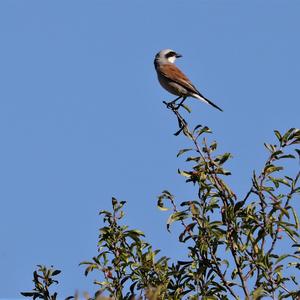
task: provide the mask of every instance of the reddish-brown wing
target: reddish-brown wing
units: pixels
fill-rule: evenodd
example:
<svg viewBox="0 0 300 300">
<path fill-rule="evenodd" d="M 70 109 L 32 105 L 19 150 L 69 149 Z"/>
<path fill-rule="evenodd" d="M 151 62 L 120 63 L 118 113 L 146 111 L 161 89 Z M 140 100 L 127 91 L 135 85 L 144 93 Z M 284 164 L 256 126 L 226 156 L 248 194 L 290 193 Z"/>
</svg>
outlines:
<svg viewBox="0 0 300 300">
<path fill-rule="evenodd" d="M 176 67 L 176 65 L 172 64 L 165 64 L 159 66 L 159 70 L 162 75 L 172 81 L 173 81 L 187 89 L 189 92 L 193 93 L 200 94 L 199 92 L 196 88 L 181 70 Z"/>
</svg>

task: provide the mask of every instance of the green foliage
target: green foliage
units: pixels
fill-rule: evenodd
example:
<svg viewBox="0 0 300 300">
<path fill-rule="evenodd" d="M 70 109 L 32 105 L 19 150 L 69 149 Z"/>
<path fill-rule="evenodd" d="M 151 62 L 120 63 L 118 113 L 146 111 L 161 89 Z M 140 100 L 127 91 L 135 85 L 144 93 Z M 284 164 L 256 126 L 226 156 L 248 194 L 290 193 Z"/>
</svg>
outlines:
<svg viewBox="0 0 300 300">
<path fill-rule="evenodd" d="M 50 287 L 53 283 L 58 284 L 58 281 L 53 279 L 53 277 L 54 277 L 61 273 L 61 271 L 60 270 L 56 270 L 52 268 L 48 268 L 44 266 L 40 265 L 36 266 L 38 267 L 37 271 L 33 271 L 33 281 L 35 286 L 33 290 L 29 292 L 21 292 L 22 296 L 29 297 L 33 299 L 56 300 L 57 298 L 57 293 L 55 292 L 51 295 L 50 288 Z"/>
<path fill-rule="evenodd" d="M 243 294 L 245 299 L 258 299 L 263 296 L 280 299 L 296 295 L 299 287 L 295 277 L 288 268 L 294 267 L 299 269 L 299 223 L 296 212 L 290 203 L 293 197 L 300 192 L 299 181 L 300 171 L 293 178 L 282 174 L 283 167 L 280 160 L 287 159 L 295 159 L 294 155 L 287 152 L 291 145 L 300 144 L 300 130 L 292 129 L 282 136 L 277 130 L 275 133 L 279 141 L 278 145 L 264 144 L 270 153 L 263 169 L 259 174 L 253 173 L 251 188 L 245 197 L 239 199 L 231 188 L 226 184 L 224 177 L 231 174 L 223 167 L 227 160 L 231 157 L 230 153 L 216 154 L 217 142 L 208 143 L 205 134 L 212 132 L 206 127 L 198 126 L 192 131 L 184 124 L 183 133 L 192 141 L 194 148 L 180 150 L 178 155 L 190 154 L 185 161 L 194 163 L 191 169 L 178 172 L 187 180 L 197 186 L 197 197 L 193 200 L 182 202 L 179 209 L 175 203 L 174 197 L 169 191 L 164 191 L 158 199 L 158 206 L 167 211 L 167 201 L 171 204 L 172 213 L 169 217 L 167 223 L 167 230 L 173 222 L 180 222 L 184 229 L 179 236 L 179 241 L 185 243 L 190 242 L 189 247 L 190 266 L 196 267 L 198 291 L 196 295 L 203 298 L 211 295 L 215 300 L 229 297 L 237 299 Z M 289 239 L 291 248 L 296 250 L 286 253 L 276 246 L 283 237 L 287 246 Z M 294 290 L 286 286 L 290 287 L 294 285 Z M 300 271 L 295 270 L 295 274 Z"/>
<path fill-rule="evenodd" d="M 153 250 L 150 243 L 146 242 L 143 232 L 129 227 L 123 224 L 125 215 L 123 210 L 125 202 L 112 199 L 112 211 L 99 211 L 105 225 L 99 230 L 98 253 L 89 261 L 81 262 L 85 267 L 85 275 L 97 271 L 97 279 L 93 283 L 98 287 L 96 294 L 89 299 L 100 299 L 101 295 L 107 295 L 113 299 L 180 299 L 184 298 L 195 299 L 282 299 L 291 298 L 296 299 L 300 296 L 297 278 L 300 267 L 299 221 L 293 205 L 296 196 L 300 194 L 299 178 L 300 171 L 292 176 L 285 166 L 294 166 L 289 161 L 299 164 L 300 150 L 296 148 L 300 141 L 300 130 L 293 128 L 282 134 L 278 131 L 274 130 L 278 143 L 265 145 L 269 155 L 261 171 L 254 171 L 251 179 L 252 183 L 247 193 L 242 197 L 237 195 L 227 183 L 226 178 L 232 174 L 224 167 L 232 156 L 229 152 L 219 154 L 217 141 L 210 141 L 208 135 L 212 133 L 208 127 L 199 125 L 192 130 L 179 112 L 180 106 L 166 103 L 167 107 L 174 113 L 178 120 L 179 128 L 175 135 L 183 134 L 191 144 L 178 152 L 178 158 L 185 157 L 188 168 L 178 171 L 188 184 L 192 184 L 195 194 L 194 199 L 187 199 L 178 204 L 173 194 L 165 189 L 158 198 L 157 205 L 160 210 L 170 212 L 167 222 L 167 230 L 171 232 L 172 226 L 176 222 L 182 228 L 178 236 L 178 241 L 186 246 L 186 259 L 172 263 L 166 256 L 159 257 L 159 250 Z M 48 289 L 53 282 L 51 276 L 58 275 L 57 271 L 39 266 L 39 271 L 43 274 L 34 273 L 35 290 L 22 295 L 34 298 L 56 299 L 56 294 L 50 295 Z M 190 112 L 189 108 L 185 106 L 186 111 Z"/>
<path fill-rule="evenodd" d="M 127 226 L 121 225 L 120 222 L 124 216 L 123 207 L 125 201 L 118 202 L 114 197 L 112 200 L 113 212 L 105 211 L 100 211 L 100 214 L 103 218 L 104 222 L 107 226 L 100 228 L 100 232 L 98 246 L 98 255 L 94 257 L 92 261 L 82 262 L 81 265 L 86 265 L 85 275 L 88 275 L 91 271 L 97 270 L 101 272 L 103 276 L 104 281 L 95 281 L 94 283 L 99 286 L 99 290 L 96 295 L 100 294 L 106 290 L 111 297 L 118 299 L 132 299 L 135 295 L 144 291 L 149 287 L 157 287 L 163 290 L 161 294 L 163 295 L 169 282 L 168 275 L 168 260 L 165 256 L 157 259 L 158 250 L 152 250 L 151 245 L 143 240 L 144 234 L 138 230 L 129 230 Z M 125 288 L 127 282 L 129 285 Z"/>
</svg>

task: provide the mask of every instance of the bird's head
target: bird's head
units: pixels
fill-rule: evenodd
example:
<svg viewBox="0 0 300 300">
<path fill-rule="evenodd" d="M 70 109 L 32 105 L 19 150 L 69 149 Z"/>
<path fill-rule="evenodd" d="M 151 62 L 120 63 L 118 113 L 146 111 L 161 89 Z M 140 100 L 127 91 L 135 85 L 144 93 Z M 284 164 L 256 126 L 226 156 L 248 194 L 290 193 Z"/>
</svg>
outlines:
<svg viewBox="0 0 300 300">
<path fill-rule="evenodd" d="M 164 49 L 157 53 L 155 57 L 155 63 L 174 63 L 176 59 L 177 58 L 182 57 L 182 55 L 178 53 L 173 50 L 169 49 Z"/>
</svg>

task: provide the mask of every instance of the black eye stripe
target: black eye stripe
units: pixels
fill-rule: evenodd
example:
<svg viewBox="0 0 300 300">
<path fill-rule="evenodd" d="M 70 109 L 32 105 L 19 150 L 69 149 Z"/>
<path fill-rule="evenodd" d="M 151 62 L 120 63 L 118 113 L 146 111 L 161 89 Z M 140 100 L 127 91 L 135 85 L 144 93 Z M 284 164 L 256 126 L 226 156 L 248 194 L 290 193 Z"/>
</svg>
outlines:
<svg viewBox="0 0 300 300">
<path fill-rule="evenodd" d="M 165 56 L 167 58 L 171 57 L 176 56 L 176 52 L 172 51 L 168 52 Z"/>
</svg>

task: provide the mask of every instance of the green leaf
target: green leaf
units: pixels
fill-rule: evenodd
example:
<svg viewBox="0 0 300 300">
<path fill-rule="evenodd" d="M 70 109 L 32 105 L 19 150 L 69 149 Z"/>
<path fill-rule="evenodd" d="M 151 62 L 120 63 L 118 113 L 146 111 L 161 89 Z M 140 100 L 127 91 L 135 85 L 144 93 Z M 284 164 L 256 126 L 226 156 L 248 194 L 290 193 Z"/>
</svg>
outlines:
<svg viewBox="0 0 300 300">
<path fill-rule="evenodd" d="M 276 147 L 274 147 L 274 145 L 266 143 L 264 143 L 264 146 L 272 153 L 276 151 Z"/>
<path fill-rule="evenodd" d="M 183 176 L 186 177 L 191 177 L 191 176 L 190 172 L 182 171 L 178 169 L 178 173 Z"/>
<path fill-rule="evenodd" d="M 160 196 L 158 198 L 157 205 L 160 210 L 165 211 L 170 209 L 166 207 L 165 208 L 163 201 L 164 203 L 164 199 L 166 199 L 172 201 L 173 201 L 173 197 L 174 198 L 172 194 L 166 190 L 164 190 Z"/>
<path fill-rule="evenodd" d="M 143 232 L 139 230 L 130 230 L 125 232 L 124 231 L 124 235 L 128 236 L 132 239 L 138 244 L 140 244 L 142 242 L 139 237 L 141 236 L 145 236 Z"/>
<path fill-rule="evenodd" d="M 37 291 L 33 291 L 31 292 L 21 292 L 20 294 L 25 297 L 37 297 L 41 294 Z"/>
<path fill-rule="evenodd" d="M 294 130 L 290 136 L 289 135 L 289 140 L 291 140 L 293 141 L 289 144 L 299 144 L 300 142 L 300 129 L 294 129 Z"/>
<path fill-rule="evenodd" d="M 266 234 L 265 230 L 266 229 L 262 228 L 258 231 L 257 237 L 254 244 L 256 245 Z"/>
<path fill-rule="evenodd" d="M 51 275 L 54 276 L 55 276 L 61 273 L 61 270 L 54 270 Z"/>
<path fill-rule="evenodd" d="M 299 187 L 295 189 L 294 188 L 293 193 L 300 194 L 300 187 Z"/>
<path fill-rule="evenodd" d="M 242 208 L 246 201 L 246 199 L 241 201 L 240 201 L 236 203 L 234 207 L 234 211 L 235 213 Z"/>
<path fill-rule="evenodd" d="M 197 124 L 193 130 L 193 133 L 198 129 L 202 127 L 203 126 L 199 124 L 198 125 Z"/>
<path fill-rule="evenodd" d="M 118 200 L 116 198 L 112 197 L 112 202 L 113 208 L 116 204 L 117 206 Z"/>
<path fill-rule="evenodd" d="M 276 136 L 280 143 L 281 143 L 282 137 L 279 131 L 278 130 L 274 130 L 274 132 Z"/>
<path fill-rule="evenodd" d="M 212 151 L 216 150 L 217 148 L 217 142 L 215 141 L 209 146 Z"/>
<path fill-rule="evenodd" d="M 265 293 L 265 291 L 262 285 L 260 286 L 253 291 L 252 296 L 253 297 L 252 300 L 260 300 Z"/>
<path fill-rule="evenodd" d="M 275 262 L 275 264 L 277 264 L 281 261 L 291 256 L 288 254 L 283 254 L 285 255 L 281 255 Z"/>
<path fill-rule="evenodd" d="M 183 220 L 189 217 L 190 215 L 189 213 L 182 211 L 184 212 L 176 212 L 170 215 L 170 216 L 167 221 L 167 227 L 168 231 L 170 231 L 169 229 L 171 224 L 176 221 L 181 220 Z"/>
<path fill-rule="evenodd" d="M 225 153 L 225 154 L 221 156 L 218 160 L 219 160 L 219 164 L 223 164 L 231 157 L 231 153 Z"/>
<path fill-rule="evenodd" d="M 191 113 L 191 109 L 185 104 L 180 105 L 188 112 Z"/>
<path fill-rule="evenodd" d="M 84 265 L 88 265 L 92 264 L 92 263 L 88 261 L 84 261 L 82 262 L 81 263 L 80 261 L 79 266 Z"/>
<path fill-rule="evenodd" d="M 299 229 L 299 220 L 296 212 L 294 208 L 292 206 L 291 208 L 295 222 L 295 225 L 296 229 L 300 230 Z"/>
<path fill-rule="evenodd" d="M 111 212 L 104 210 L 100 210 L 99 213 L 99 215 L 104 214 L 107 216 L 112 216 Z"/>
<path fill-rule="evenodd" d="M 295 156 L 291 154 L 286 154 L 288 155 L 283 155 L 278 157 L 278 159 L 282 159 L 287 158 L 295 159 Z"/>
<path fill-rule="evenodd" d="M 157 207 L 162 211 L 166 211 L 170 209 L 166 207 L 165 207 L 163 203 L 163 199 L 160 197 L 159 196 L 157 203 Z"/>
<path fill-rule="evenodd" d="M 199 215 L 199 210 L 196 205 L 194 205 L 191 201 L 190 206 L 191 212 L 193 216 L 195 216 Z"/>
<path fill-rule="evenodd" d="M 202 135 L 204 133 L 212 133 L 212 131 L 206 126 L 205 126 L 199 130 L 196 131 L 197 135 L 198 136 Z M 194 131 L 194 133 L 196 129 L 195 127 Z"/>
<path fill-rule="evenodd" d="M 161 193 L 164 195 L 164 196 L 170 198 L 170 199 L 174 197 L 173 196 L 169 191 L 165 190 Z"/>
<path fill-rule="evenodd" d="M 282 138 L 283 143 L 286 144 L 287 140 L 288 141 L 291 134 L 294 130 L 296 128 L 292 128 L 290 129 L 286 132 Z"/>
<path fill-rule="evenodd" d="M 221 264 L 225 264 L 228 269 L 229 265 L 229 261 L 225 259 L 221 261 Z"/>
<path fill-rule="evenodd" d="M 140 230 L 135 229 L 130 231 L 133 232 L 138 235 L 143 236 L 145 236 L 144 232 L 143 232 Z"/>
<path fill-rule="evenodd" d="M 270 174 L 274 172 L 279 172 L 277 171 L 283 170 L 283 167 L 279 166 L 275 166 L 271 164 L 269 165 L 267 165 L 264 170 L 264 174 L 266 175 Z"/>
<path fill-rule="evenodd" d="M 280 225 L 285 231 L 292 240 L 296 243 L 297 241 L 296 237 L 299 237 L 299 234 L 295 231 L 291 229 L 286 225 L 282 224 L 286 222 L 280 222 Z"/>
<path fill-rule="evenodd" d="M 177 157 L 178 157 L 183 154 L 194 149 L 190 148 L 186 148 L 188 149 L 182 149 L 178 152 Z"/>
<path fill-rule="evenodd" d="M 286 180 L 282 178 L 277 178 L 277 181 L 289 187 L 290 187 L 290 183 Z"/>
</svg>

